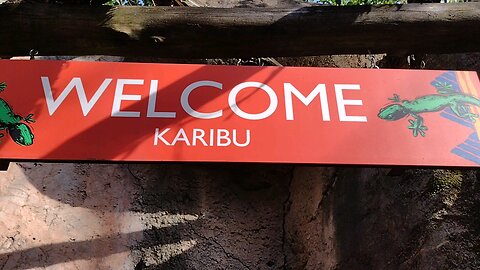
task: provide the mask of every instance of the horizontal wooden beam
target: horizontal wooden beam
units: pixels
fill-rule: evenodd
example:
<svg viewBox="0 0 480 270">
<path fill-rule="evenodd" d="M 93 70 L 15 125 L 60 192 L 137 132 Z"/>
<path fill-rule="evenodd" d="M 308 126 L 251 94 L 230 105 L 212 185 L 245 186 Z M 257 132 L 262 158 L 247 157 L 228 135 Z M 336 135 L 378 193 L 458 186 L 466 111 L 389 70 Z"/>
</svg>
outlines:
<svg viewBox="0 0 480 270">
<path fill-rule="evenodd" d="M 336 54 L 394 53 L 447 53 L 480 51 L 480 2 L 451 4 L 413 4 L 385 6 L 305 7 L 293 8 L 229 8 L 149 7 L 83 7 L 25 3 L 0 5 L 0 15 L 2 23 L 0 30 L 0 55 L 25 55 L 32 49 L 37 49 L 43 55 L 85 55 L 98 54 L 132 56 L 147 56 L 177 58 L 208 58 L 262 56 L 299 56 Z"/>
</svg>

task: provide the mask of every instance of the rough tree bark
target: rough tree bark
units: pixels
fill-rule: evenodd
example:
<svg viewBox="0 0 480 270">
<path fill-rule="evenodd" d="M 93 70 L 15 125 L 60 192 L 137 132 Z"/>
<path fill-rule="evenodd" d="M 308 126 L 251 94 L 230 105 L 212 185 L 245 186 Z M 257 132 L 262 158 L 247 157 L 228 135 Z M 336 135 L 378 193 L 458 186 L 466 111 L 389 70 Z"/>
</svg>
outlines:
<svg viewBox="0 0 480 270">
<path fill-rule="evenodd" d="M 0 35 L 5 42 L 0 43 L 0 55 L 24 55 L 32 48 L 39 50 L 44 55 L 79 55 L 96 54 L 150 56 L 178 58 L 199 58 L 269 56 L 291 56 L 356 53 L 409 52 L 457 52 L 476 51 L 480 46 L 480 3 L 462 3 L 458 4 L 414 4 L 390 6 L 271 8 L 187 8 L 165 7 L 82 7 L 36 4 L 0 5 L 1 26 Z"/>
</svg>

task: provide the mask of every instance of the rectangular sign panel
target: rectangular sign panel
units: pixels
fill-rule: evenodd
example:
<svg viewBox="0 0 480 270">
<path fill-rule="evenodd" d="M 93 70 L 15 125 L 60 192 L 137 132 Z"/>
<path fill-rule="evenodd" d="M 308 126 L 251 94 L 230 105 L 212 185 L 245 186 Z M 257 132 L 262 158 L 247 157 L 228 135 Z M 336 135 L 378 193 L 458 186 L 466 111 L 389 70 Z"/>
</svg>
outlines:
<svg viewBox="0 0 480 270">
<path fill-rule="evenodd" d="M 1 131 L 0 158 L 38 160 L 180 161 L 249 162 L 399 165 L 457 166 L 476 166 L 480 164 L 479 118 L 480 110 L 480 84 L 476 72 L 452 71 L 353 69 L 290 67 L 256 67 L 121 63 L 44 61 L 0 61 L 0 125 Z"/>
</svg>

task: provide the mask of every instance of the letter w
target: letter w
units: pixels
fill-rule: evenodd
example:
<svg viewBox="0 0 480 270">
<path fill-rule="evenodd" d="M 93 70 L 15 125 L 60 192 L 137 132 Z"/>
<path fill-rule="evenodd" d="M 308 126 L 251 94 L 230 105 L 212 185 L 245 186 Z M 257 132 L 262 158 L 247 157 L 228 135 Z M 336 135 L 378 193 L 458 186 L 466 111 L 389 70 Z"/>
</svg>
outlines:
<svg viewBox="0 0 480 270">
<path fill-rule="evenodd" d="M 81 79 L 77 77 L 73 78 L 56 100 L 54 100 L 49 79 L 48 77 L 41 77 L 41 79 L 46 99 L 48 109 L 50 116 L 55 112 L 71 91 L 75 88 L 77 93 L 84 116 L 86 116 L 93 107 L 100 97 L 104 92 L 113 79 L 109 78 L 105 79 L 101 85 L 97 90 L 93 96 L 90 101 L 88 101 L 85 92 Z"/>
</svg>

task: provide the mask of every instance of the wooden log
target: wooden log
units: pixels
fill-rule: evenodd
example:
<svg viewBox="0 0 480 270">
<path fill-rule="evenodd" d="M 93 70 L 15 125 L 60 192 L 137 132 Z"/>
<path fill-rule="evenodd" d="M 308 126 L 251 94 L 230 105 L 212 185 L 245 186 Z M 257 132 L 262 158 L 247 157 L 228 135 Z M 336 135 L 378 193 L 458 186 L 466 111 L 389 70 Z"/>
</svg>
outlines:
<svg viewBox="0 0 480 270">
<path fill-rule="evenodd" d="M 25 3 L 0 5 L 0 15 L 2 19 L 0 50 L 0 55 L 27 55 L 31 48 L 39 50 L 41 55 L 81 55 L 98 54 L 132 56 L 148 56 L 174 58 L 208 58 L 262 56 L 298 56 L 340 54 L 391 53 L 447 53 L 480 51 L 480 2 L 451 4 L 413 4 L 386 6 L 307 7 L 293 8 L 230 8 L 148 7 L 83 7 Z"/>
</svg>

